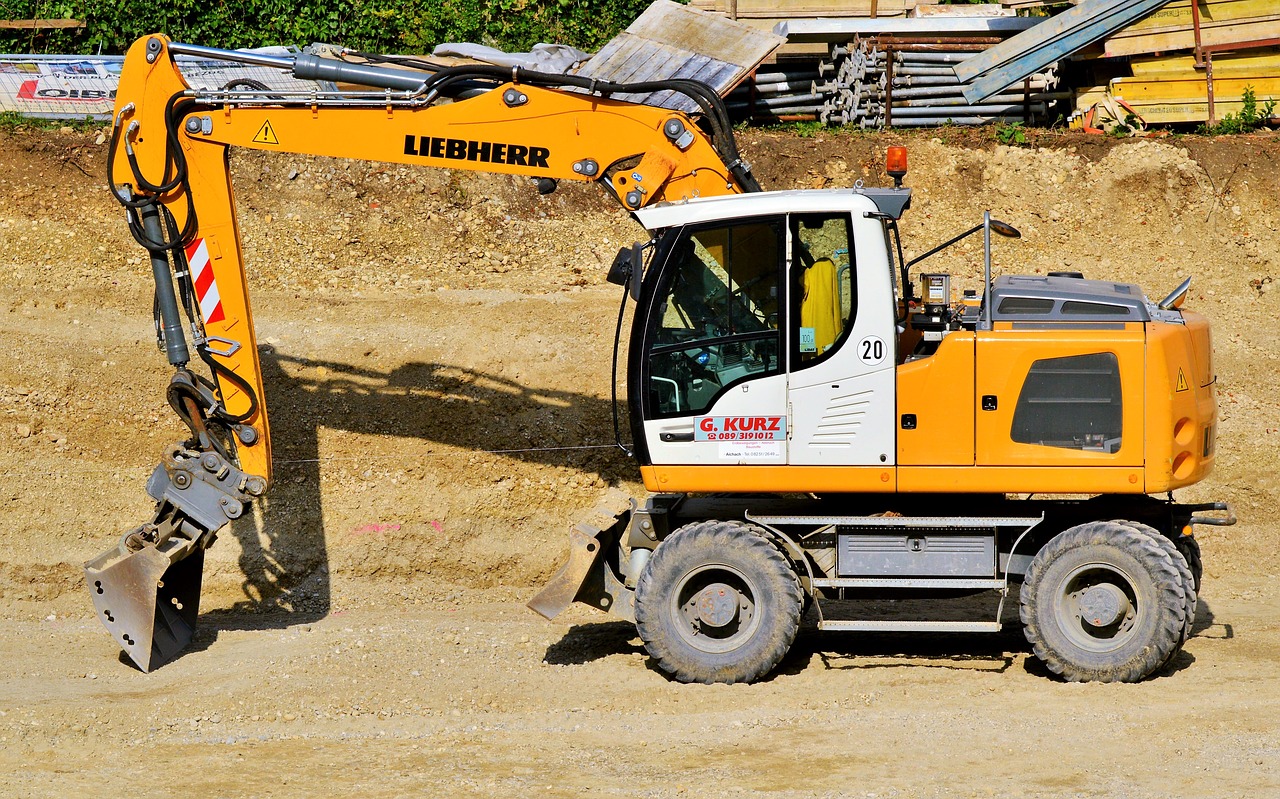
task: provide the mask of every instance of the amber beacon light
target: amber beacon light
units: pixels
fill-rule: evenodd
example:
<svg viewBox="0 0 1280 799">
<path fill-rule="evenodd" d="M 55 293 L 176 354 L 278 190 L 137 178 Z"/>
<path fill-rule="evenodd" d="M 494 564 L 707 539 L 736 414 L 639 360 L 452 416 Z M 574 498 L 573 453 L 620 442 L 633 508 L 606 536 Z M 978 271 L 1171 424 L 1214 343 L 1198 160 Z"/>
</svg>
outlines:
<svg viewBox="0 0 1280 799">
<path fill-rule="evenodd" d="M 902 146 L 892 146 L 887 149 L 886 160 L 886 173 L 895 180 L 895 187 L 900 187 L 908 169 L 907 148 Z"/>
</svg>

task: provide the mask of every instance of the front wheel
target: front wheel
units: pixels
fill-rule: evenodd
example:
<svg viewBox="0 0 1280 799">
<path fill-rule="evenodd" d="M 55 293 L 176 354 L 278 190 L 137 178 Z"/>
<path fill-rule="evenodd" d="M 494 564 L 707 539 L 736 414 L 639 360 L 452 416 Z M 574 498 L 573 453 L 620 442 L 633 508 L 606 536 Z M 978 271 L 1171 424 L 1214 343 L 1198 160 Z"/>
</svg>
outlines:
<svg viewBox="0 0 1280 799">
<path fill-rule="evenodd" d="M 740 522 L 704 520 L 678 529 L 655 550 L 638 581 L 635 600 L 635 615 L 640 636 L 659 667 L 681 682 L 724 683 L 751 682 L 767 674 L 783 659 L 797 635 L 804 597 L 797 576 L 783 555 L 758 528 Z"/>
<path fill-rule="evenodd" d="M 1149 533 L 1113 522 L 1092 522 L 1067 529 L 1044 546 L 1033 559 L 1021 591 L 1021 614 L 1025 634 L 1037 657 L 1052 671 L 1071 681 L 1135 682 L 1151 674 L 1172 656 L 1183 639 L 1187 603 L 1182 576 L 1163 547 Z"/>
</svg>

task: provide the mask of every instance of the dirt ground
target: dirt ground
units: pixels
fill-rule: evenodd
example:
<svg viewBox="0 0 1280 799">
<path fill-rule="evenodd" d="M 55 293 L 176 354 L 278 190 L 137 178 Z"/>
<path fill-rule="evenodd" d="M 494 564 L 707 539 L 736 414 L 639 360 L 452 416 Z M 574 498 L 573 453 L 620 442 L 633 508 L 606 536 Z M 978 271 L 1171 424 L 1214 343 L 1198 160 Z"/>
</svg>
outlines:
<svg viewBox="0 0 1280 799">
<path fill-rule="evenodd" d="M 1216 473 L 1178 499 L 1233 501 L 1241 524 L 1201 531 L 1207 569 L 1196 633 L 1168 673 L 1138 685 L 1065 685 L 1032 659 L 1016 622 L 998 636 L 803 636 L 775 676 L 754 686 L 679 686 L 654 669 L 630 626 L 583 608 L 548 623 L 522 607 L 565 556 L 569 524 L 611 485 L 641 495 L 633 464 L 612 449 L 609 367 L 619 292 L 603 280 L 614 251 L 644 233 L 593 187 L 567 186 L 543 199 L 521 180 L 311 158 L 237 153 L 232 159 L 275 437 L 276 481 L 269 499 L 209 552 L 200 635 L 185 657 L 148 675 L 129 667 L 92 614 L 80 566 L 149 514 L 143 485 L 164 444 L 183 435 L 163 397 L 168 370 L 153 343 L 149 269 L 104 186 L 105 149 L 95 132 L 0 132 L 0 699 L 0 796 L 467 796 L 1280 797 L 1280 595 L 1275 584 L 1280 405 L 1275 278 L 1280 277 L 1280 136 L 1125 141 L 1045 133 L 1023 148 L 997 147 L 986 133 L 944 131 L 904 137 L 828 134 L 813 138 L 751 129 L 739 137 L 766 188 L 881 185 L 884 147 L 908 143 L 915 202 L 902 227 L 909 258 L 977 221 L 983 209 L 1023 229 L 1023 241 L 997 243 L 997 271 L 1081 270 L 1089 277 L 1139 282 L 1156 299 L 1193 275 L 1191 306 L 1213 318 L 1221 414 Z M 931 262 L 971 287 L 982 263 L 976 237 Z"/>
</svg>

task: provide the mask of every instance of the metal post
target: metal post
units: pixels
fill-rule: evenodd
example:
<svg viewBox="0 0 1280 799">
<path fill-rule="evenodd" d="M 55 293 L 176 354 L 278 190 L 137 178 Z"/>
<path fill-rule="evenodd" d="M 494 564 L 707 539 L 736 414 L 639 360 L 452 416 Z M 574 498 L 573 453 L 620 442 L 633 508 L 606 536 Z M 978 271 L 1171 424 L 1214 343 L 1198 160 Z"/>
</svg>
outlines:
<svg viewBox="0 0 1280 799">
<path fill-rule="evenodd" d="M 1216 115 L 1212 67 L 1212 54 L 1205 52 L 1203 47 L 1199 4 L 1200 0 L 1191 0 L 1190 4 L 1192 16 L 1194 41 L 1194 67 L 1204 67 L 1206 74 L 1207 105 L 1208 123 L 1210 127 L 1216 125 Z"/>
<path fill-rule="evenodd" d="M 1213 72 L 1213 55 L 1211 51 L 1204 54 L 1205 63 L 1207 92 L 1208 118 L 1208 124 L 1211 128 L 1216 125 L 1216 115 L 1214 85 Z"/>
<path fill-rule="evenodd" d="M 991 215 L 989 210 L 984 212 L 983 232 L 984 238 L 984 290 L 985 300 L 983 304 L 984 311 L 983 316 L 982 329 L 988 331 L 992 329 L 992 308 L 993 296 L 991 278 Z"/>
<path fill-rule="evenodd" d="M 885 46 L 886 57 L 885 66 L 885 72 L 886 80 L 884 101 L 885 107 L 885 130 L 892 129 L 893 88 L 894 74 L 894 51 L 891 46 Z"/>
</svg>

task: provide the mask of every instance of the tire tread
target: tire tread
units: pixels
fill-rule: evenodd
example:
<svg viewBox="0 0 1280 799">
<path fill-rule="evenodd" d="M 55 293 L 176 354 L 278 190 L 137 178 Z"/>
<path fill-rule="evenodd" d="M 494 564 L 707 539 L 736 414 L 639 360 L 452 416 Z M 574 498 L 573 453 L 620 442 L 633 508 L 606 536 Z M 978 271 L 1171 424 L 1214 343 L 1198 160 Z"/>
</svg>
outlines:
<svg viewBox="0 0 1280 799">
<path fill-rule="evenodd" d="M 659 668 L 681 682 L 723 683 L 752 682 L 771 672 L 787 653 L 799 629 L 804 597 L 800 582 L 791 564 L 759 528 L 742 522 L 710 520 L 690 524 L 678 529 L 657 548 L 638 581 L 636 591 L 636 624 L 641 638 Z M 692 551 L 708 546 L 714 551 L 734 551 L 755 561 L 766 570 L 768 576 L 777 578 L 783 594 L 756 598 L 760 613 L 768 602 L 769 611 L 779 613 L 778 627 L 765 643 L 765 648 L 730 666 L 712 664 L 687 658 L 672 638 L 677 634 L 668 629 L 662 606 L 670 586 L 665 584 L 664 572 L 678 568 L 679 561 Z"/>
<path fill-rule="evenodd" d="M 1089 522 L 1065 530 L 1043 547 L 1032 560 L 1020 592 L 1020 616 L 1024 626 L 1024 633 L 1036 656 L 1052 672 L 1069 681 L 1134 682 L 1145 678 L 1161 667 L 1178 648 L 1185 623 L 1187 602 L 1182 577 L 1169 554 L 1153 536 L 1128 526 L 1111 522 Z M 1058 558 L 1078 548 L 1094 546 L 1110 547 L 1123 551 L 1136 559 L 1154 580 L 1157 598 L 1156 617 L 1157 628 L 1149 644 L 1125 660 L 1099 666 L 1082 663 L 1055 649 L 1047 643 L 1040 623 L 1038 590 L 1046 572 Z"/>
</svg>

